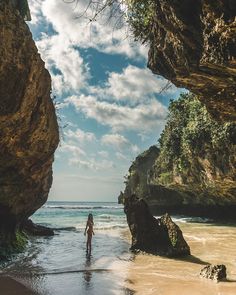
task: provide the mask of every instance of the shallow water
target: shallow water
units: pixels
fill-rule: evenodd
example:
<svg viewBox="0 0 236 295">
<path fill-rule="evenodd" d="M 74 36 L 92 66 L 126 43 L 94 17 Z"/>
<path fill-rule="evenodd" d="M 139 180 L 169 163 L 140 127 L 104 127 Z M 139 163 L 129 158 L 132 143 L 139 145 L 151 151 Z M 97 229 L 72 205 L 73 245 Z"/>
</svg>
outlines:
<svg viewBox="0 0 236 295">
<path fill-rule="evenodd" d="M 19 254 L 11 261 L 1 266 L 0 273 L 10 275 L 34 290 L 40 295 L 73 295 L 82 294 L 95 295 L 130 294 L 151 295 L 188 295 L 236 295 L 236 227 L 228 225 L 218 225 L 206 223 L 210 220 L 198 218 L 189 218 L 178 216 L 173 218 L 180 226 L 189 245 L 193 256 L 182 260 L 170 259 L 140 254 L 135 256 L 129 252 L 130 238 L 125 216 L 122 207 L 114 203 L 74 203 L 62 202 L 58 203 L 49 202 L 33 216 L 33 220 L 38 223 L 50 226 L 56 229 L 54 237 L 41 238 L 31 238 L 25 253 Z M 217 284 L 213 282 L 199 278 L 199 272 L 206 263 L 226 264 L 229 281 Z M 94 229 L 95 233 L 92 243 L 93 247 L 91 257 L 86 256 L 86 238 L 83 234 L 87 216 L 89 212 L 93 213 L 95 225 Z"/>
<path fill-rule="evenodd" d="M 49 202 L 32 217 L 35 222 L 55 228 L 55 236 L 51 237 L 37 237 L 30 239 L 26 252 L 16 256 L 14 260 L 9 262 L 1 269 L 4 274 L 10 275 L 34 290 L 43 295 L 66 294 L 70 295 L 79 294 L 128 294 L 124 287 L 125 271 L 129 262 L 130 253 L 128 251 L 129 245 L 122 235 L 127 229 L 126 219 L 123 212 L 123 208 L 114 203 L 87 203 Z M 92 240 L 92 256 L 86 256 L 86 238 L 84 235 L 84 231 L 87 219 L 88 213 L 93 213 L 95 226 L 94 227 L 95 234 Z M 118 271 L 122 268 L 122 272 Z"/>
</svg>

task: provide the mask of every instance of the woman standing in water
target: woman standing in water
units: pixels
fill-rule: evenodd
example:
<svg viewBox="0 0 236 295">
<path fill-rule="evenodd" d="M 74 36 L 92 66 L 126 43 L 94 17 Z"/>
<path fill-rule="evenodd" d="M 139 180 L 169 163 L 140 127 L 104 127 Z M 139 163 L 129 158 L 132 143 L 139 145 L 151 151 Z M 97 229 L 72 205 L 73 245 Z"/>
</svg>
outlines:
<svg viewBox="0 0 236 295">
<path fill-rule="evenodd" d="M 88 218 L 86 226 L 84 233 L 85 236 L 86 234 L 86 230 L 87 232 L 87 239 L 86 248 L 86 252 L 90 254 L 89 255 L 91 254 L 91 245 L 92 235 L 94 235 L 93 227 L 94 225 L 93 219 L 93 215 L 90 213 L 88 216 Z"/>
</svg>

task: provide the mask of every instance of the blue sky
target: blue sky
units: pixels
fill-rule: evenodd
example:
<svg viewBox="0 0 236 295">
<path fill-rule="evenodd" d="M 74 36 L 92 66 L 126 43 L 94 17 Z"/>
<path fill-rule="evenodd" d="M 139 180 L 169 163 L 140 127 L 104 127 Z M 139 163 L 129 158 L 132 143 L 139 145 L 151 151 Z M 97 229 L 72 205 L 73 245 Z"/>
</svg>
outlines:
<svg viewBox="0 0 236 295">
<path fill-rule="evenodd" d="M 116 30 L 112 20 L 109 24 L 103 16 L 91 25 L 86 17 L 78 17 L 85 9 L 87 1 L 81 0 L 77 3 L 66 3 L 62 0 L 29 0 L 32 18 L 29 25 L 40 53 L 52 78 L 52 92 L 56 97 L 56 104 L 61 132 L 61 141 L 55 156 L 54 168 L 54 182 L 49 196 L 49 200 L 108 201 L 116 201 L 120 191 L 124 189 L 124 177 L 131 163 L 138 154 L 157 142 L 159 136 L 165 124 L 169 99 L 175 99 L 181 91 L 173 86 L 162 95 L 158 94 L 167 81 L 162 78 L 154 75 L 146 68 L 148 48 L 132 41 L 131 37 L 125 25 Z M 86 16 L 90 16 L 89 9 Z"/>
</svg>

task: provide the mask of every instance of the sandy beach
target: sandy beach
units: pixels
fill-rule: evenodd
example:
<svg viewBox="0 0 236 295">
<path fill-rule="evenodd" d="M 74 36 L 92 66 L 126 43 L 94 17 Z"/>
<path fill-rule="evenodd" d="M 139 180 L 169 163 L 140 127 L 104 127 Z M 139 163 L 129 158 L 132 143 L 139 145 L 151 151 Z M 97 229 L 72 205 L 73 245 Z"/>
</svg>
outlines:
<svg viewBox="0 0 236 295">
<path fill-rule="evenodd" d="M 135 258 L 129 269 L 127 280 L 127 286 L 133 289 L 137 295 L 174 295 L 178 294 L 185 295 L 236 295 L 236 258 L 235 254 L 236 244 L 236 228 L 233 226 L 226 226 L 192 223 L 178 223 L 181 227 L 185 237 L 191 248 L 192 256 L 185 259 L 169 259 L 157 256 L 140 254 L 135 256 Z M 227 268 L 227 281 L 216 283 L 199 277 L 200 270 L 208 263 L 213 264 L 225 264 Z"/>
<path fill-rule="evenodd" d="M 38 211 L 35 217 L 35 221 L 42 224 L 47 224 L 58 228 L 55 232 L 55 236 L 46 238 L 45 237 L 31 238 L 25 252 L 18 255 L 12 260 L 2 265 L 0 269 L 0 295 L 22 295 L 26 294 L 51 295 L 130 295 L 134 294 L 141 295 L 236 295 L 236 229 L 235 225 L 221 225 L 207 223 L 203 219 L 179 217 L 173 218 L 179 225 L 191 249 L 192 256 L 182 259 L 172 259 L 146 254 L 134 254 L 129 251 L 131 237 L 122 207 L 118 208 L 113 204 L 98 207 L 96 203 L 93 209 L 76 204 L 72 206 L 67 204 L 61 205 L 50 204 Z M 216 283 L 199 277 L 200 270 L 207 264 L 225 264 L 227 268 L 227 281 Z M 83 233 L 88 210 L 93 210 L 95 218 L 95 235 L 92 242 L 92 256 L 86 256 L 86 238 Z"/>
</svg>

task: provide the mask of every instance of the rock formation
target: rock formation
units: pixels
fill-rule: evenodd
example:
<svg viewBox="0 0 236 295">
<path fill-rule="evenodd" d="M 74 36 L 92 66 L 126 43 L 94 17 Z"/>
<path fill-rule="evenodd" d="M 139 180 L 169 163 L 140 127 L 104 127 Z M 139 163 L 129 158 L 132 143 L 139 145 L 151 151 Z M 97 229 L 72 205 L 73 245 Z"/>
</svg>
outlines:
<svg viewBox="0 0 236 295">
<path fill-rule="evenodd" d="M 1 42 L 0 51 L 0 168 L 0 248 L 2 248 L 16 238 L 16 233 L 21 223 L 31 215 L 46 202 L 52 181 L 52 165 L 54 152 L 59 142 L 58 126 L 53 103 L 50 96 L 51 88 L 51 80 L 48 71 L 46 70 L 35 45 L 28 27 L 17 9 L 10 5 L 11 1 L 0 1 L 0 38 Z"/>
<path fill-rule="evenodd" d="M 200 273 L 200 277 L 213 280 L 213 281 L 218 282 L 226 279 L 226 266 L 224 265 L 208 265 L 203 268 Z"/>
<path fill-rule="evenodd" d="M 129 169 L 123 199 L 129 198 L 133 193 L 139 198 L 144 198 L 150 206 L 151 211 L 156 214 L 163 214 L 167 212 L 171 214 L 180 214 L 218 218 L 235 218 L 236 202 L 236 144 L 235 140 L 236 126 L 234 123 L 221 124 L 213 120 L 209 115 L 205 107 L 192 95 L 182 95 L 182 98 L 174 102 L 170 106 L 170 112 L 169 119 L 159 141 L 159 148 L 152 147 L 148 150 L 137 157 Z"/>
<path fill-rule="evenodd" d="M 198 95 L 200 99 L 207 107 L 210 112 L 218 119 L 232 121 L 236 121 L 236 11 L 236 2 L 229 0 L 184 0 L 180 1 L 166 0 L 155 0 L 152 20 L 148 39 L 150 46 L 148 61 L 148 67 L 156 74 L 161 75 L 173 82 L 176 86 L 186 88 Z"/>
<path fill-rule="evenodd" d="M 131 250 L 141 250 L 150 253 L 172 257 L 190 255 L 190 249 L 188 245 L 184 239 L 181 231 L 177 225 L 173 222 L 168 214 L 166 214 L 160 218 L 156 219 L 150 212 L 147 203 L 142 199 L 138 199 L 134 194 L 130 198 L 125 199 L 125 207 L 124 209 L 127 217 L 127 221 L 132 235 L 132 241 Z"/>
<path fill-rule="evenodd" d="M 35 236 L 52 236 L 54 235 L 54 231 L 50 228 L 41 225 L 35 224 L 33 223 L 31 219 L 29 219 L 25 221 L 21 224 L 21 230 L 28 234 L 28 235 Z"/>
</svg>

